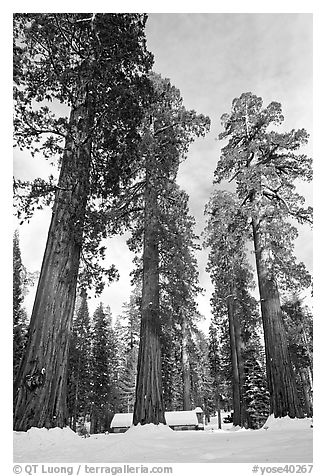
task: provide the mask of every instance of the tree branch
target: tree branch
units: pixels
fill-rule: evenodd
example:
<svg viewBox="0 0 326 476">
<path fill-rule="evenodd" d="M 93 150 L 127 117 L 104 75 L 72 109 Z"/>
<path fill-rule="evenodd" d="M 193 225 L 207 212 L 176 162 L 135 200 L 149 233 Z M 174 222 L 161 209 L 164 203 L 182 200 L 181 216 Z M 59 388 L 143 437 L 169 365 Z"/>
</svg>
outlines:
<svg viewBox="0 0 326 476">
<path fill-rule="evenodd" d="M 155 137 L 159 134 L 171 128 L 173 128 L 173 127 L 181 124 L 181 122 L 175 122 L 177 123 L 167 125 L 160 128 L 154 132 L 154 137 Z"/>
</svg>

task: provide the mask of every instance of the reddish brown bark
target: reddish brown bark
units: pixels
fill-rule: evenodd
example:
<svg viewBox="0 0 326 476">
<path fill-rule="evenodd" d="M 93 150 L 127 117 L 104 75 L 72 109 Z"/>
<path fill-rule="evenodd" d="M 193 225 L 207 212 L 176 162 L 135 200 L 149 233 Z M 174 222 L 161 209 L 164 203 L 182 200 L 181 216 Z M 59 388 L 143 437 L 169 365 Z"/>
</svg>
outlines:
<svg viewBox="0 0 326 476">
<path fill-rule="evenodd" d="M 133 425 L 152 423 L 156 424 L 165 423 L 162 384 L 160 329 L 159 306 L 159 259 L 157 213 L 157 197 L 152 161 L 147 158 L 146 185 L 144 198 L 145 204 L 144 231 L 143 260 L 143 277 L 141 319 L 140 341 L 137 372 L 136 395 L 133 419 Z"/>
<path fill-rule="evenodd" d="M 270 394 L 270 413 L 277 417 L 282 417 L 288 415 L 293 418 L 303 416 L 303 412 L 299 402 L 291 359 L 289 353 L 285 327 L 282 316 L 279 294 L 277 284 L 273 276 L 268 272 L 267 255 L 268 251 L 264 247 L 263 241 L 259 230 L 259 226 L 255 219 L 252 223 L 255 251 L 257 272 L 261 306 L 261 310 L 264 334 L 266 357 L 267 381 Z"/>
<path fill-rule="evenodd" d="M 72 134 L 67 137 L 49 231 L 29 329 L 27 348 L 14 385 L 14 429 L 24 431 L 32 427 L 62 427 L 68 424 L 66 404 L 66 387 L 68 347 L 74 306 L 82 240 L 82 232 L 89 185 L 90 153 L 91 146 L 88 134 L 92 124 L 92 118 L 87 105 L 85 93 L 77 106 L 72 109 L 70 119 Z"/>
</svg>

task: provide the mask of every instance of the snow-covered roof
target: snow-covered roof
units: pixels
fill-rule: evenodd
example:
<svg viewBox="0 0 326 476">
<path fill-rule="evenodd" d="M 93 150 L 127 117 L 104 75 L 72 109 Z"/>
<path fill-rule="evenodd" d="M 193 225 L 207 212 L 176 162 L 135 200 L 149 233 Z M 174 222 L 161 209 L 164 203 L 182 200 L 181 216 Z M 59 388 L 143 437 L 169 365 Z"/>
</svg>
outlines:
<svg viewBox="0 0 326 476">
<path fill-rule="evenodd" d="M 113 418 L 111 422 L 111 428 L 130 427 L 132 424 L 133 417 L 133 413 L 116 413 Z"/>
<path fill-rule="evenodd" d="M 166 423 L 169 425 L 198 425 L 198 420 L 196 414 L 197 413 L 193 410 L 191 411 L 183 411 L 165 412 Z"/>
<path fill-rule="evenodd" d="M 190 411 L 181 411 L 165 412 L 165 416 L 167 425 L 197 425 L 198 421 L 195 409 Z M 132 425 L 133 415 L 132 413 L 118 413 L 114 415 L 111 424 L 111 428 L 116 428 L 129 427 Z"/>
</svg>

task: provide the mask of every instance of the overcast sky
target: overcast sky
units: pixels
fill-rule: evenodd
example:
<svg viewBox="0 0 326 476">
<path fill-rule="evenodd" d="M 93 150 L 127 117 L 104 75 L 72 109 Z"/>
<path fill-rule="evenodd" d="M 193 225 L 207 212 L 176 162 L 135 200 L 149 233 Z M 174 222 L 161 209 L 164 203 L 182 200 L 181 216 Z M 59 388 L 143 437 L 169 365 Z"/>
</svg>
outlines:
<svg viewBox="0 0 326 476">
<path fill-rule="evenodd" d="M 229 112 L 233 98 L 249 91 L 262 97 L 265 105 L 274 100 L 282 103 L 285 119 L 283 129 L 304 128 L 311 134 L 310 142 L 303 152 L 312 155 L 312 14 L 229 14 L 161 13 L 149 15 L 146 31 L 149 50 L 155 55 L 154 69 L 180 89 L 186 107 L 208 115 L 211 119 L 211 132 L 203 139 L 199 139 L 191 147 L 187 160 L 181 165 L 178 181 L 190 196 L 190 210 L 197 220 L 197 234 L 202 233 L 204 226 L 203 211 L 212 189 L 213 174 L 222 144 L 216 138 L 221 131 L 220 118 L 224 112 Z M 105 305 L 110 305 L 114 316 L 119 315 L 123 302 L 128 300 L 130 291 L 129 274 L 132 268 L 132 255 L 127 248 L 122 237 L 112 239 L 108 247 L 107 263 L 115 263 L 121 275 L 120 281 L 106 289 L 101 298 Z M 39 213 L 30 223 L 19 227 L 23 262 L 30 271 L 38 270 L 41 264 L 49 222 L 50 213 Z M 47 166 L 40 160 L 32 159 L 24 154 L 16 154 L 14 165 L 16 174 L 27 179 L 36 176 L 47 176 Z M 207 252 L 201 252 L 198 256 L 201 284 L 208 291 L 199 299 L 199 310 L 208 320 L 210 316 L 209 300 L 212 289 L 209 278 L 205 270 Z M 297 248 L 297 255 L 312 272 L 312 234 L 308 227 L 301 227 Z M 302 185 L 298 190 L 306 195 L 308 204 L 312 204 L 312 185 Z M 26 306 L 30 309 L 33 299 L 33 292 L 26 298 Z M 90 307 L 93 312 L 95 302 Z"/>
</svg>

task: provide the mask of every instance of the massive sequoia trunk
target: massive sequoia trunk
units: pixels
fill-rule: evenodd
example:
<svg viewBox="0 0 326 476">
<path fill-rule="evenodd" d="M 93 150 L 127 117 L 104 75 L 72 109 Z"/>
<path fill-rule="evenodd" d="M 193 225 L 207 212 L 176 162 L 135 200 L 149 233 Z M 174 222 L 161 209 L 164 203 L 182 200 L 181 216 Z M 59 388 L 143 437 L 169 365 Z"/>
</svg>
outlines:
<svg viewBox="0 0 326 476">
<path fill-rule="evenodd" d="M 136 395 L 133 419 L 133 425 L 152 423 L 156 424 L 165 423 L 162 384 L 160 329 L 159 306 L 159 256 L 157 214 L 158 203 L 155 179 L 153 158 L 146 158 L 146 183 L 144 197 L 145 206 L 144 229 L 143 258 L 143 274 L 141 318 L 140 341 L 137 372 Z"/>
<path fill-rule="evenodd" d="M 277 284 L 273 276 L 271 276 L 268 270 L 267 255 L 268 251 L 264 247 L 258 224 L 254 218 L 252 223 L 255 251 L 257 272 L 261 306 L 261 310 L 264 333 L 268 389 L 270 394 L 270 414 L 274 414 L 275 417 L 282 417 L 288 415 L 292 418 L 297 417 L 302 417 L 303 413 L 297 393 L 295 378 L 289 353 L 286 332 L 281 311 L 280 299 Z"/>
<path fill-rule="evenodd" d="M 71 133 L 67 135 L 60 175 L 53 208 L 51 221 L 30 323 L 26 350 L 14 386 L 14 430 L 26 431 L 31 427 L 63 427 L 68 424 L 68 418 L 66 404 L 66 391 L 68 348 L 76 293 L 77 280 L 82 242 L 83 225 L 89 187 L 89 178 L 91 146 L 88 134 L 93 121 L 86 88 L 81 88 L 79 103 L 72 108 L 70 119 Z"/>
</svg>

